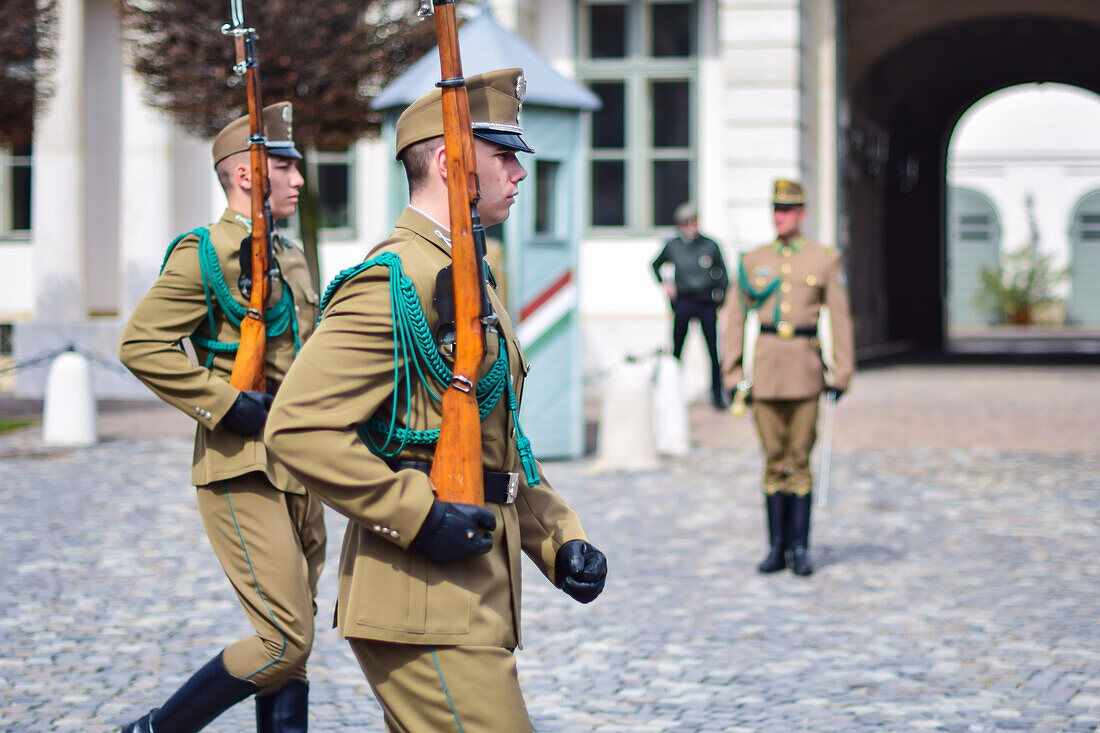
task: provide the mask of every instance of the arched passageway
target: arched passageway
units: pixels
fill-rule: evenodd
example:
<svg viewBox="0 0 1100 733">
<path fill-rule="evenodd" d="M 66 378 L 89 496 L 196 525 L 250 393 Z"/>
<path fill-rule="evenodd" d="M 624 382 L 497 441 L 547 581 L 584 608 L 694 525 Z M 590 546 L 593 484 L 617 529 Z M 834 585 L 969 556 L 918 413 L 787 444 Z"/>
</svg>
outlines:
<svg viewBox="0 0 1100 733">
<path fill-rule="evenodd" d="M 844 30 L 848 43 L 849 143 L 843 175 L 853 306 L 860 325 L 859 342 L 866 346 L 895 344 L 914 348 L 941 347 L 944 341 L 947 146 L 959 117 L 976 101 L 998 89 L 1027 82 L 1061 82 L 1100 92 L 1100 68 L 1092 59 L 1100 34 L 1100 7 L 1082 2 L 1015 2 L 1012 12 L 997 10 L 994 3 L 970 3 L 965 17 L 951 18 L 952 11 L 935 2 L 885 3 L 875 0 L 851 0 L 845 5 Z M 892 20 L 893 45 L 871 32 Z"/>
</svg>

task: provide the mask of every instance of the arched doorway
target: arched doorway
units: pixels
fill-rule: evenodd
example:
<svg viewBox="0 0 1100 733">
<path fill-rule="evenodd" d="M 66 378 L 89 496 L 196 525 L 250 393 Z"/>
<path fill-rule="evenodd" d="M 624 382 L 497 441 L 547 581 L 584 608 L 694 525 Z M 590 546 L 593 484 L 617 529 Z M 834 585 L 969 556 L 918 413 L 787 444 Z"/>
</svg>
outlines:
<svg viewBox="0 0 1100 733">
<path fill-rule="evenodd" d="M 1001 225 L 996 206 L 989 197 L 973 189 L 951 186 L 948 192 L 948 220 L 946 273 L 947 283 L 947 329 L 949 334 L 961 330 L 978 328 L 988 323 L 988 316 L 979 306 L 978 302 L 982 279 L 982 271 L 995 269 L 998 265 L 1001 247 Z"/>
<path fill-rule="evenodd" d="M 1100 92 L 1100 67 L 1090 59 L 1100 35 L 1100 7 L 1067 0 L 1043 0 L 1014 3 L 1011 11 L 991 0 L 949 4 L 930 1 L 901 4 L 879 0 L 849 0 L 844 4 L 843 31 L 847 44 L 848 127 L 845 138 L 849 147 L 844 196 L 853 304 L 864 345 L 894 344 L 915 348 L 940 348 L 945 343 L 947 207 L 947 151 L 951 133 L 964 112 L 980 99 L 999 89 L 1028 82 L 1061 82 Z"/>
<path fill-rule="evenodd" d="M 1100 141 L 1094 132 L 1100 128 L 1100 97 L 1088 91 L 1061 84 L 1026 84 L 1000 90 L 986 97 L 967 110 L 953 132 L 948 155 L 948 190 L 946 260 L 946 322 L 948 343 L 953 349 L 967 339 L 1010 335 L 999 328 L 1019 305 L 1025 306 L 1029 323 L 1053 338 L 1074 320 L 1066 311 L 1078 282 L 1085 293 L 1098 271 L 1089 265 L 1091 247 L 1072 243 L 1070 222 L 1085 236 L 1089 236 L 1091 203 L 1075 216 L 1084 195 L 1100 187 Z M 965 191 L 981 191 L 987 207 L 998 213 L 1001 234 L 999 243 L 981 243 L 979 203 Z M 1084 270 L 1072 284 L 1065 270 L 1079 248 Z M 1018 339 L 1029 335 L 1017 329 L 1011 335 Z M 1025 283 L 1030 292 L 1022 298 Z"/>
<path fill-rule="evenodd" d="M 1069 325 L 1093 328 L 1100 327 L 1100 190 L 1094 190 L 1085 195 L 1074 208 L 1070 233 L 1071 252 L 1070 261 L 1070 289 L 1067 307 L 1066 320 Z"/>
</svg>

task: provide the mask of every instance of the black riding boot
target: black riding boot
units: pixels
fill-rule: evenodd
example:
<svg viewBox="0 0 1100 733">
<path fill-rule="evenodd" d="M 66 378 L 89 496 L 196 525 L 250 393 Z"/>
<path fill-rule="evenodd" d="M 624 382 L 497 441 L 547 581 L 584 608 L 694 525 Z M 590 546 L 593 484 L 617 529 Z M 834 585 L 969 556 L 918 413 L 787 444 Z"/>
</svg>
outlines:
<svg viewBox="0 0 1100 733">
<path fill-rule="evenodd" d="M 154 709 L 138 720 L 123 728 L 121 733 L 195 733 L 203 728 L 228 708 L 257 691 L 257 684 L 234 677 L 226 670 L 220 653 L 199 670 L 174 694 L 159 708 Z"/>
<path fill-rule="evenodd" d="M 768 554 L 758 567 L 759 573 L 773 573 L 782 570 L 786 567 L 785 555 L 787 547 L 787 524 L 785 520 L 785 505 L 783 493 L 777 492 L 765 496 L 769 535 L 770 549 Z"/>
<path fill-rule="evenodd" d="M 256 733 L 306 733 L 308 723 L 308 683 L 301 680 L 293 680 L 271 695 L 256 696 Z"/>
<path fill-rule="evenodd" d="M 791 562 L 792 571 L 797 575 L 806 576 L 810 575 L 814 572 L 809 560 L 808 545 L 812 500 L 812 496 L 808 494 L 803 496 L 791 495 L 789 499 L 788 509 L 790 510 Z"/>
</svg>

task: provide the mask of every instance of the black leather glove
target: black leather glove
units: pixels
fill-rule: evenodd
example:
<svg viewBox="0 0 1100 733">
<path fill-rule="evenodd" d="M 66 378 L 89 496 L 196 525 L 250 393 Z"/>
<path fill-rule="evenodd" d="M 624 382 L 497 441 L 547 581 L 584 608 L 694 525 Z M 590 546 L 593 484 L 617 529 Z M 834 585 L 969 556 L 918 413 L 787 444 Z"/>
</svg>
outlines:
<svg viewBox="0 0 1100 733">
<path fill-rule="evenodd" d="M 435 500 L 430 512 L 414 540 L 413 544 L 438 563 L 447 563 L 465 559 L 474 555 L 488 553 L 494 544 L 491 536 L 482 534 L 481 530 L 492 531 L 496 526 L 495 516 L 486 509 L 478 506 Z"/>
<path fill-rule="evenodd" d="M 845 392 L 845 390 L 834 387 L 826 387 L 825 392 L 827 397 L 831 395 L 835 396 L 835 400 L 838 402 Z"/>
<path fill-rule="evenodd" d="M 605 554 L 583 540 L 570 540 L 557 551 L 555 566 L 555 575 L 558 587 L 574 599 L 582 603 L 588 603 L 596 599 L 604 588 L 607 570 L 607 564 Z"/>
<path fill-rule="evenodd" d="M 273 395 L 257 391 L 241 391 L 232 406 L 222 419 L 220 423 L 233 432 L 244 435 L 254 435 L 262 430 L 273 399 Z"/>
</svg>

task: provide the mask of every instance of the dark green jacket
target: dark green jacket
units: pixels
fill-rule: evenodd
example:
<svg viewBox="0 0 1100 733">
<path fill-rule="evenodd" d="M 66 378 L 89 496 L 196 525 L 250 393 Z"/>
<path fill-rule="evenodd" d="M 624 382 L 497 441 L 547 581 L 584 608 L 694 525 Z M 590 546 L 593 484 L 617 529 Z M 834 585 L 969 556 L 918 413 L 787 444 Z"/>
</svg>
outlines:
<svg viewBox="0 0 1100 733">
<path fill-rule="evenodd" d="M 679 236 L 669 239 L 656 259 L 651 264 L 658 282 L 664 282 L 660 269 L 667 261 L 673 264 L 676 299 L 686 299 L 709 300 L 717 306 L 723 303 L 729 282 L 727 270 L 719 246 L 714 240 L 699 234 L 690 242 L 686 242 Z"/>
</svg>

